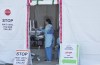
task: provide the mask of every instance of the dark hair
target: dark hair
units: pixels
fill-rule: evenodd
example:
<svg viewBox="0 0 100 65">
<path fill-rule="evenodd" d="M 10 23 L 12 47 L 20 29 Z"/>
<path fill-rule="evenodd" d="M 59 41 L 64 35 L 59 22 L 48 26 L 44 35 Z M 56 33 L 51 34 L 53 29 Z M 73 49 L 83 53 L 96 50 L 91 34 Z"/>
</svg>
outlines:
<svg viewBox="0 0 100 65">
<path fill-rule="evenodd" d="M 52 24 L 50 19 L 46 19 L 46 23 L 47 22 L 50 24 Z"/>
</svg>

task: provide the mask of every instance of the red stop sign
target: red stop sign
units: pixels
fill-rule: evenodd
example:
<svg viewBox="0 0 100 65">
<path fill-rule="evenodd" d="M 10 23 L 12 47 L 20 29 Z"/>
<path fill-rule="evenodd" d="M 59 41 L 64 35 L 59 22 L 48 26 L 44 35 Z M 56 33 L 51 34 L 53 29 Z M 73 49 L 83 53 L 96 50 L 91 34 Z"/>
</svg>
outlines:
<svg viewBox="0 0 100 65">
<path fill-rule="evenodd" d="M 8 9 L 7 10 L 6 8 L 5 13 L 8 17 L 11 13 L 12 12 Z"/>
</svg>

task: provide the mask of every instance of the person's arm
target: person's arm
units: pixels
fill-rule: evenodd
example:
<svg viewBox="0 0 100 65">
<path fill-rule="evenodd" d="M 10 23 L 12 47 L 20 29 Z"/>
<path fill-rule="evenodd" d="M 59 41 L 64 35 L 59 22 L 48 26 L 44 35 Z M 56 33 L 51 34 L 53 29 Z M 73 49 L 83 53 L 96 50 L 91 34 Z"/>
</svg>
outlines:
<svg viewBox="0 0 100 65">
<path fill-rule="evenodd" d="M 52 34 L 53 33 L 53 29 L 52 25 L 49 25 L 46 29 L 46 30 L 48 34 Z"/>
</svg>

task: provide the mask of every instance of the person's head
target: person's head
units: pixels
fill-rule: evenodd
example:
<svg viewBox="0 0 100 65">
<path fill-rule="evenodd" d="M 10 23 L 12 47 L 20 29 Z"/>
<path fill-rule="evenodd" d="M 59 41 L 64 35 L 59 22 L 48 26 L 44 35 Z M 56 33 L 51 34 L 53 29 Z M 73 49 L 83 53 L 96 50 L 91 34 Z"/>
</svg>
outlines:
<svg viewBox="0 0 100 65">
<path fill-rule="evenodd" d="M 49 18 L 45 20 L 45 24 L 47 25 L 48 24 L 52 24 L 50 19 Z"/>
</svg>

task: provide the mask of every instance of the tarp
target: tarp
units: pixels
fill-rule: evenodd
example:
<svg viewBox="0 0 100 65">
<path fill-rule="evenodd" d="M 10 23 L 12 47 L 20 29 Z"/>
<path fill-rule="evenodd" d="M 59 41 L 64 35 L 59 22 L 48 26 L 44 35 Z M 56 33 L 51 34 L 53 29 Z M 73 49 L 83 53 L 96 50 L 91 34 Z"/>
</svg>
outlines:
<svg viewBox="0 0 100 65">
<path fill-rule="evenodd" d="M 80 48 L 80 55 L 79 64 L 82 65 L 100 65 L 100 0 L 62 0 L 62 45 L 65 44 L 79 44 Z"/>
<path fill-rule="evenodd" d="M 27 24 L 26 26 L 27 20 L 27 0 L 0 0 L 0 64 L 3 63 L 12 63 L 15 55 L 16 50 L 21 49 L 26 49 L 27 33 L 26 34 L 27 28 Z"/>
</svg>

